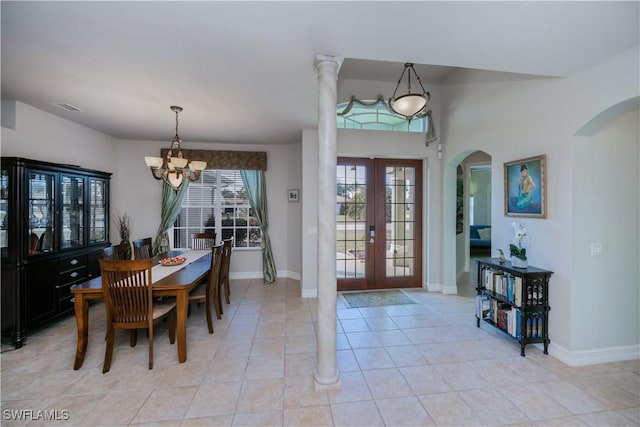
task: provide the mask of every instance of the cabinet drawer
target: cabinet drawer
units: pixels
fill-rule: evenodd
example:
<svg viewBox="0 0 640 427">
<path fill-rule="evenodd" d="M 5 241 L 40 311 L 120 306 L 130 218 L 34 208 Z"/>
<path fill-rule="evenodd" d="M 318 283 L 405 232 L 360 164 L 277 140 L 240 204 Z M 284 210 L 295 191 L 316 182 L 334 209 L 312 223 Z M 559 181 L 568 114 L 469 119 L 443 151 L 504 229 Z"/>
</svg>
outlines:
<svg viewBox="0 0 640 427">
<path fill-rule="evenodd" d="M 59 274 L 59 286 L 64 286 L 79 282 L 79 281 L 83 281 L 87 279 L 87 269 L 86 265 L 82 267 L 71 271 L 63 272 Z"/>
<path fill-rule="evenodd" d="M 75 270 L 87 266 L 87 254 L 80 255 L 66 258 L 59 261 L 59 270 L 61 273 L 66 272 L 71 270 Z"/>
<path fill-rule="evenodd" d="M 73 309 L 74 309 L 74 304 L 73 300 L 72 295 L 69 295 L 59 299 L 58 304 L 58 313 L 69 311 Z"/>
</svg>

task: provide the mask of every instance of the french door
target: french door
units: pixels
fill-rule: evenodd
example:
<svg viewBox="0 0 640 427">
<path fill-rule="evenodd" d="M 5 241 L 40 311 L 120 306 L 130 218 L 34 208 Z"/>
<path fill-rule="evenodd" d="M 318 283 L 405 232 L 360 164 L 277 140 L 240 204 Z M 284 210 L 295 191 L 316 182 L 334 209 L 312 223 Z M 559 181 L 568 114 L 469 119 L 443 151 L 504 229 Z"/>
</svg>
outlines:
<svg viewBox="0 0 640 427">
<path fill-rule="evenodd" d="M 336 267 L 338 291 L 413 287 L 422 287 L 422 160 L 390 159 L 338 158 L 336 196 Z"/>
</svg>

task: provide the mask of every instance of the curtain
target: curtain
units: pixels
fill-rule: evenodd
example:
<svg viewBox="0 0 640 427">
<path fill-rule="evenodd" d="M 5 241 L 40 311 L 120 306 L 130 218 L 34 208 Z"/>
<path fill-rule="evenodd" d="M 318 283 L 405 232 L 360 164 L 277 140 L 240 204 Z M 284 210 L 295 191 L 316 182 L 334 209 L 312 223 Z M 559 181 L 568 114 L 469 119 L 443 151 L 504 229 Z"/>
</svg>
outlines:
<svg viewBox="0 0 640 427">
<path fill-rule="evenodd" d="M 174 190 L 171 186 L 164 182 L 163 183 L 162 209 L 161 214 L 161 221 L 153 246 L 153 251 L 154 255 L 160 253 L 163 239 L 169 242 L 167 230 L 172 226 L 180 212 L 183 199 L 186 196 L 189 183 L 187 179 L 183 179 L 183 183 L 179 190 Z"/>
<path fill-rule="evenodd" d="M 267 284 L 273 283 L 276 279 L 276 268 L 273 256 L 268 229 L 268 214 L 266 192 L 266 184 L 263 170 L 241 170 L 240 172 L 246 190 L 248 194 L 249 202 L 255 214 L 262 233 L 262 244 L 263 274 L 264 282 Z"/>
<path fill-rule="evenodd" d="M 433 121 L 431 109 L 425 115 L 425 119 L 427 123 L 427 127 L 426 140 L 427 146 L 432 142 L 434 142 L 437 138 L 435 129 Z"/>
</svg>

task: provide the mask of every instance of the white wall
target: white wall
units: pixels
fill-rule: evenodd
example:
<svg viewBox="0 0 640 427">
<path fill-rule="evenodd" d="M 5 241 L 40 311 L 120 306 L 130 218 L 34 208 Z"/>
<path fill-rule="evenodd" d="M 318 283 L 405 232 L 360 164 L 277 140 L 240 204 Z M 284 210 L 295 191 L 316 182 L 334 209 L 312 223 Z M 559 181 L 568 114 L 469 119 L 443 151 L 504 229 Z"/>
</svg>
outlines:
<svg viewBox="0 0 640 427">
<path fill-rule="evenodd" d="M 575 270 L 587 267 L 576 255 L 584 247 L 574 247 L 574 217 L 581 214 L 573 205 L 575 197 L 574 170 L 582 166 L 575 164 L 575 133 L 594 116 L 612 106 L 638 95 L 638 51 L 636 47 L 577 75 L 561 79 L 536 79 L 504 82 L 490 81 L 483 72 L 459 72 L 453 75 L 446 86 L 442 110 L 449 112 L 443 119 L 442 127 L 445 134 L 445 213 L 445 231 L 449 233 L 446 222 L 449 216 L 454 216 L 454 200 L 455 166 L 471 152 L 480 149 L 492 155 L 492 245 L 494 249 L 507 247 L 512 235 L 510 224 L 514 219 L 503 215 L 503 163 L 541 154 L 547 155 L 547 219 L 524 218 L 530 237 L 529 264 L 554 271 L 550 285 L 550 324 L 551 352 L 569 363 L 581 363 L 577 353 L 588 349 L 595 360 L 598 352 L 611 354 L 611 347 L 633 345 L 637 351 L 639 338 L 637 333 L 633 342 L 617 337 L 605 342 L 586 339 L 587 335 L 610 335 L 612 331 L 600 324 L 585 332 L 585 326 L 575 320 L 606 307 L 616 311 L 614 303 L 585 308 L 580 302 L 584 285 L 574 277 Z M 445 258 L 445 282 L 455 274 L 455 265 Z M 455 244 L 455 234 L 445 234 L 445 250 Z M 624 192 L 636 204 L 639 195 L 637 190 Z M 637 160 L 637 152 L 625 153 Z M 628 294 L 629 298 L 637 299 L 637 294 Z M 619 186 L 609 191 L 622 191 Z M 617 223 L 612 227 L 625 227 Z M 606 290 L 601 295 L 606 300 Z M 621 329 L 629 326 L 620 324 Z"/>
<path fill-rule="evenodd" d="M 59 163 L 75 164 L 84 167 L 113 173 L 111 181 L 111 215 L 127 213 L 133 218 L 132 239 L 155 236 L 159 225 L 161 208 L 161 182 L 153 179 L 144 162 L 144 156 L 159 155 L 160 149 L 168 147 L 169 141 L 136 141 L 118 140 L 25 104 L 2 101 L 12 117 L 15 105 L 15 121 L 11 116 L 3 121 L 1 154 Z M 223 150 L 266 151 L 268 164 L 266 174 L 271 239 L 278 277 L 299 277 L 301 269 L 300 255 L 301 241 L 299 230 L 300 219 L 299 208 L 287 202 L 287 188 L 300 188 L 299 145 L 247 145 L 212 143 L 185 143 L 183 148 Z M 262 256 L 260 250 L 236 250 L 230 267 L 231 277 L 262 277 Z M 118 231 L 112 226 L 110 237 L 112 243 L 119 243 Z M 292 162 L 298 166 L 290 167 Z"/>
<path fill-rule="evenodd" d="M 109 136 L 22 103 L 8 100 L 2 100 L 2 113 L 4 119 L 5 111 L 11 115 L 11 120 L 3 120 L 0 151 L 2 156 L 21 157 L 31 159 L 51 162 L 77 165 L 86 168 L 115 173 L 117 140 Z"/>
<path fill-rule="evenodd" d="M 288 265 L 289 277 L 300 280 L 302 269 L 302 205 L 300 201 L 298 202 L 288 202 L 287 219 Z M 299 143 L 289 146 L 288 155 L 288 185 L 287 189 L 295 189 L 300 190 L 302 183 L 302 163 L 301 159 L 302 153 L 302 143 Z M 305 197 L 301 190 L 299 194 L 301 199 Z M 313 198 L 313 193 L 306 196 Z"/>
<path fill-rule="evenodd" d="M 639 110 L 635 109 L 613 120 L 592 137 L 578 137 L 574 139 L 573 198 L 573 242 L 574 252 L 573 277 L 578 298 L 572 300 L 572 323 L 581 327 L 575 327 L 572 337 L 572 348 L 578 351 L 604 347 L 626 346 L 637 344 L 640 333 L 640 201 L 639 194 L 640 172 Z M 591 256 L 591 244 L 602 244 L 602 255 Z M 607 333 L 593 333 L 599 330 Z"/>
</svg>

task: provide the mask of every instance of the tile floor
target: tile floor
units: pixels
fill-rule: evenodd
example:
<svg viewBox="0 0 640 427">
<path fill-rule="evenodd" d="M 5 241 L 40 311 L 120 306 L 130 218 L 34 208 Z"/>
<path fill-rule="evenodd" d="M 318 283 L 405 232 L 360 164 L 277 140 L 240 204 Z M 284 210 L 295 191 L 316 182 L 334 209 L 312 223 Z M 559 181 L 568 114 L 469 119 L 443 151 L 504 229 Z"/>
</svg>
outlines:
<svg viewBox="0 0 640 427">
<path fill-rule="evenodd" d="M 640 360 L 572 368 L 530 346 L 524 359 L 514 341 L 486 325 L 476 328 L 471 286 L 461 286 L 461 295 L 444 295 L 415 290 L 405 290 L 418 304 L 351 309 L 338 297 L 338 365 L 343 387 L 329 391 L 314 391 L 312 373 L 316 363 L 316 340 L 315 335 L 316 299 L 300 299 L 299 281 L 284 279 L 273 285 L 264 285 L 258 280 L 237 280 L 232 282 L 232 304 L 226 306 L 223 318 L 214 322 L 215 334 L 208 334 L 202 306 L 193 308 L 188 321 L 188 362 L 179 365 L 175 347 L 169 344 L 165 324 L 156 333 L 154 370 L 147 370 L 147 340 L 142 333 L 137 348 L 128 347 L 128 334 L 120 332 L 110 373 L 101 374 L 104 353 L 104 315 L 101 303 L 90 307 L 90 338 L 87 356 L 81 370 L 73 371 L 76 336 L 74 317 L 69 317 L 31 337 L 23 349 L 1 353 L 2 425 L 93 426 L 139 425 L 150 426 L 453 426 L 491 425 L 546 426 L 636 426 L 640 424 Z M 59 421 L 43 421 L 46 414 L 59 417 Z M 15 420 L 18 413 L 29 419 Z"/>
</svg>

